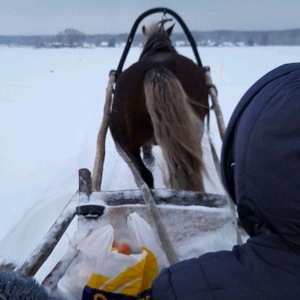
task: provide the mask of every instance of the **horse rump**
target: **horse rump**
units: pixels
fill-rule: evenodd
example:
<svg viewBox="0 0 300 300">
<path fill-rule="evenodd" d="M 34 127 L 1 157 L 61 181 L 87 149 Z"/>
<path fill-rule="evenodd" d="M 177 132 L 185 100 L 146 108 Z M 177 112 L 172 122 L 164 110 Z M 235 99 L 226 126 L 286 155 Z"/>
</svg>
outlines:
<svg viewBox="0 0 300 300">
<path fill-rule="evenodd" d="M 147 109 L 151 117 L 156 140 L 162 151 L 167 166 L 169 187 L 176 189 L 204 191 L 201 172 L 203 167 L 202 158 L 201 140 L 203 132 L 203 123 L 197 116 L 190 105 L 190 101 L 181 84 L 174 74 L 169 70 L 163 67 L 157 67 L 148 71 L 145 77 L 144 84 L 144 89 Z"/>
</svg>

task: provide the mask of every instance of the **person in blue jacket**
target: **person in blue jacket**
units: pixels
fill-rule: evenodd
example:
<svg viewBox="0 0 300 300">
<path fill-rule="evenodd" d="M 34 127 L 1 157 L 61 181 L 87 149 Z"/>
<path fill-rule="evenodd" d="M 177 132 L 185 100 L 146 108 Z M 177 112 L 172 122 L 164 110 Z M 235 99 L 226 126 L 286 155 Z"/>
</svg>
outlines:
<svg viewBox="0 0 300 300">
<path fill-rule="evenodd" d="M 240 246 L 235 246 L 232 250 L 205 254 L 200 257 L 183 261 L 164 269 L 154 281 L 152 287 L 152 300 L 164 299 L 193 300 L 209 299 L 252 300 L 268 299 L 289 300 L 300 299 L 300 63 L 282 65 L 268 73 L 255 83 L 244 95 L 234 111 L 227 128 L 224 139 L 221 157 L 221 167 L 224 186 L 236 205 L 241 224 L 250 236 L 246 243 Z"/>
</svg>

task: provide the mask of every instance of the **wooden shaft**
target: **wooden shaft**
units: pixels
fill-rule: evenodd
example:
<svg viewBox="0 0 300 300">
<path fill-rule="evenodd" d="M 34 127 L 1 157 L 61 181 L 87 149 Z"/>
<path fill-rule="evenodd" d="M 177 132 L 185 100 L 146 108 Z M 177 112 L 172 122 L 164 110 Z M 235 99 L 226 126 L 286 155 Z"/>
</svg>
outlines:
<svg viewBox="0 0 300 300">
<path fill-rule="evenodd" d="M 43 264 L 48 258 L 57 244 L 64 233 L 73 219 L 76 213 L 76 208 L 78 197 L 78 193 L 76 193 L 70 200 L 41 242 L 32 253 L 28 259 L 23 263 L 18 272 L 26 276 L 34 276 Z"/>
<path fill-rule="evenodd" d="M 123 149 L 119 148 L 119 152 L 127 163 L 133 174 L 135 181 L 139 188 L 142 194 L 147 208 L 155 230 L 168 260 L 171 265 L 179 261 L 175 250 L 171 241 L 164 225 L 161 219 L 154 199 L 148 186 L 144 181 L 138 171 L 134 164 L 123 150 Z"/>
<path fill-rule="evenodd" d="M 224 136 L 226 128 L 224 120 L 219 103 L 217 97 L 217 91 L 214 85 L 213 85 L 210 73 L 210 69 L 209 67 L 205 67 L 206 71 L 205 74 L 206 80 L 206 84 L 211 87 L 209 89 L 209 94 L 212 100 L 214 112 L 215 112 L 217 122 L 220 136 L 222 141 L 223 141 Z"/>
<path fill-rule="evenodd" d="M 92 191 L 91 173 L 88 169 L 84 168 L 79 170 L 79 203 L 89 202 L 89 197 Z"/>
<path fill-rule="evenodd" d="M 109 80 L 108 85 L 106 91 L 106 99 L 103 112 L 103 117 L 101 125 L 99 131 L 97 139 L 96 155 L 94 163 L 94 166 L 92 178 L 92 191 L 100 191 L 101 189 L 103 169 L 105 156 L 105 140 L 109 124 L 110 112 L 113 90 L 113 86 L 115 82 L 115 72 L 111 71 L 109 75 Z"/>
</svg>

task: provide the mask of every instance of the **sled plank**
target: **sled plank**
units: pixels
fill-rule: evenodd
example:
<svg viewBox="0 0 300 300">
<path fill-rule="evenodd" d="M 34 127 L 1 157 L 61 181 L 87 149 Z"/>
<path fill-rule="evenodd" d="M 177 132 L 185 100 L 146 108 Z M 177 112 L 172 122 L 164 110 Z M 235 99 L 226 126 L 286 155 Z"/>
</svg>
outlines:
<svg viewBox="0 0 300 300">
<path fill-rule="evenodd" d="M 226 195 L 204 193 L 171 189 L 163 189 L 152 189 L 151 191 L 156 204 L 170 204 L 180 206 L 190 206 L 192 205 L 218 208 L 219 207 L 224 207 L 227 203 Z M 107 205 L 111 206 L 124 205 L 141 204 L 145 204 L 140 190 L 122 190 L 120 191 L 116 191 L 94 192 L 90 195 L 90 199 L 89 204 L 92 204 L 95 200 L 98 204 L 100 199 Z"/>
</svg>

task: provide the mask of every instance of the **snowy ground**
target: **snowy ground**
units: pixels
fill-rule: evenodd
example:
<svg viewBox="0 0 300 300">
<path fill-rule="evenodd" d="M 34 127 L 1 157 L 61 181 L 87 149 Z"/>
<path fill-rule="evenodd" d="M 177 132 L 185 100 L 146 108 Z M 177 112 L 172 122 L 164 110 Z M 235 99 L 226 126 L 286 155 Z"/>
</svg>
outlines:
<svg viewBox="0 0 300 300">
<path fill-rule="evenodd" d="M 122 53 L 123 48 L 97 49 L 62 49 L 58 50 L 11 48 L 1 47 L 0 52 L 0 185 L 1 216 L 0 221 L 0 257 L 20 263 L 26 259 L 47 231 L 65 205 L 78 188 L 78 168 L 93 168 L 96 139 L 102 116 L 102 112 L 109 71 L 116 68 Z M 210 66 L 213 81 L 219 89 L 219 100 L 226 123 L 240 97 L 256 80 L 270 70 L 282 64 L 297 61 L 300 56 L 300 47 L 239 47 L 234 48 L 199 48 L 200 56 L 204 65 Z M 103 178 L 102 190 L 116 190 L 137 188 L 128 169 L 116 152 L 110 136 L 107 138 L 107 153 Z M 74 222 L 53 256 L 60 257 L 63 253 L 66 245 L 76 226 Z M 212 137 L 219 152 L 221 145 L 215 121 L 212 119 Z M 137 60 L 141 49 L 132 48 L 125 64 L 128 65 Z M 215 177 L 216 184 L 208 186 L 210 192 L 219 193 L 223 190 Z M 188 48 L 178 48 L 180 53 L 193 58 L 192 51 Z M 156 184 L 162 186 L 158 172 Z"/>
</svg>

